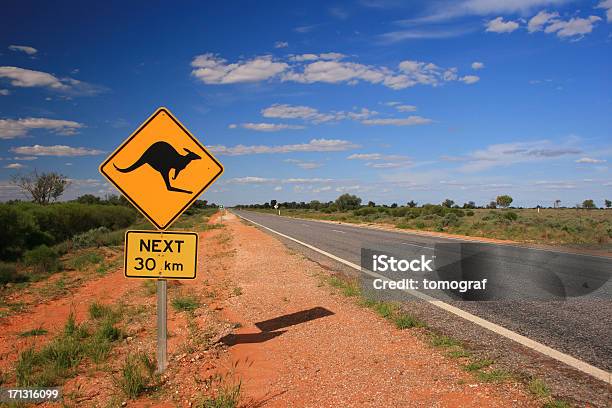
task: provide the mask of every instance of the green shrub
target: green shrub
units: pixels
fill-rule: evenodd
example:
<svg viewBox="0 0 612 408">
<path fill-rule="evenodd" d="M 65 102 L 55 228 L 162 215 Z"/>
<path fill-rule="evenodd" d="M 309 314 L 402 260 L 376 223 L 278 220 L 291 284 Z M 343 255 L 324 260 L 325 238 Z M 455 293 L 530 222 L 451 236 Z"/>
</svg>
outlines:
<svg viewBox="0 0 612 408">
<path fill-rule="evenodd" d="M 180 295 L 172 300 L 171 304 L 176 311 L 193 311 L 199 307 L 199 302 L 194 296 L 188 295 L 184 296 Z"/>
<path fill-rule="evenodd" d="M 128 355 L 121 370 L 120 377 L 115 378 L 115 383 L 122 392 L 129 398 L 135 398 L 146 390 L 148 385 L 152 380 L 155 368 L 155 362 L 144 353 L 140 353 L 135 355 Z"/>
<path fill-rule="evenodd" d="M 508 220 L 512 221 L 516 221 L 518 218 L 518 214 L 512 211 L 508 211 L 503 213 L 503 217 Z"/>
<path fill-rule="evenodd" d="M 10 263 L 0 262 L 0 284 L 25 282 L 29 280 L 29 277 L 17 271 L 15 264 Z"/>
<path fill-rule="evenodd" d="M 374 207 L 364 207 L 353 211 L 353 214 L 356 216 L 363 216 L 375 214 L 378 212 L 376 208 Z"/>
<path fill-rule="evenodd" d="M 68 264 L 71 268 L 77 270 L 81 270 L 85 268 L 90 265 L 95 265 L 100 263 L 104 260 L 104 256 L 100 253 L 89 251 L 91 252 L 85 252 L 78 255 L 71 259 Z"/>
<path fill-rule="evenodd" d="M 59 255 L 55 250 L 43 244 L 33 249 L 26 251 L 24 255 L 24 265 L 33 267 L 34 271 L 38 273 L 50 273 L 57 272 L 60 268 Z"/>
<path fill-rule="evenodd" d="M 456 214 L 451 212 L 452 213 L 447 213 L 440 221 L 440 226 L 443 227 L 452 227 L 459 226 L 461 222 Z"/>
<path fill-rule="evenodd" d="M 83 233 L 75 235 L 72 239 L 73 247 L 78 248 L 99 247 L 103 244 L 101 241 L 102 236 L 111 231 L 106 227 L 102 226 L 94 229 L 89 230 Z"/>
<path fill-rule="evenodd" d="M 34 248 L 43 244 L 49 246 L 59 243 L 79 234 L 102 227 L 112 230 L 125 228 L 136 221 L 138 215 L 134 209 L 122 206 L 81 204 L 76 202 L 58 203 L 43 206 L 32 203 L 19 202 L 0 204 L 0 223 L 3 227 L 3 232 L 0 236 L 0 259 L 7 260 L 16 260 L 27 250 Z M 104 233 L 98 232 L 99 237 L 103 237 Z"/>
<path fill-rule="evenodd" d="M 468 216 L 474 216 L 475 212 L 471 210 L 467 210 L 465 214 Z"/>
</svg>

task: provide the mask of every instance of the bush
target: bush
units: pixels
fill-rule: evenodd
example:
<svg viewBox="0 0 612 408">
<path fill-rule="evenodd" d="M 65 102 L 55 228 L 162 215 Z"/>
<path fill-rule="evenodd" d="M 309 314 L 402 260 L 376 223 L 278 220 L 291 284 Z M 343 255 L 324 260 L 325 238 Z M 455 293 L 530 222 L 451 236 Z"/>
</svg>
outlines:
<svg viewBox="0 0 612 408">
<path fill-rule="evenodd" d="M 447 213 L 440 221 L 440 226 L 443 227 L 452 227 L 460 225 L 460 221 L 458 216 L 454 213 Z"/>
<path fill-rule="evenodd" d="M 50 273 L 57 272 L 60 268 L 59 255 L 55 250 L 45 245 L 41 245 L 33 249 L 27 251 L 24 255 L 24 265 L 33 267 L 34 271 L 38 273 Z"/>
<path fill-rule="evenodd" d="M 518 214 L 512 211 L 507 211 L 509 212 L 504 212 L 503 215 L 504 218 L 510 221 L 516 221 L 518 218 Z"/>
<path fill-rule="evenodd" d="M 25 282 L 29 280 L 28 276 L 17 272 L 15 264 L 0 262 L 0 284 Z"/>
<path fill-rule="evenodd" d="M 3 233 L 0 237 L 0 257 L 5 260 L 16 260 L 27 250 L 43 244 L 49 246 L 62 242 L 78 234 L 102 227 L 113 230 L 127 227 L 137 219 L 137 212 L 133 209 L 121 206 L 79 204 L 74 202 L 53 204 L 44 206 L 31 203 L 18 202 L 9 204 L 0 204 L 0 222 L 4 229 Z"/>
<path fill-rule="evenodd" d="M 72 239 L 73 246 L 76 248 L 85 248 L 94 246 L 98 247 L 102 244 L 101 240 L 103 235 L 111 231 L 105 226 L 92 229 L 80 234 L 75 235 Z"/>
<path fill-rule="evenodd" d="M 352 211 L 355 216 L 365 216 L 375 214 L 378 212 L 376 208 L 372 207 L 365 207 L 363 208 Z"/>
</svg>

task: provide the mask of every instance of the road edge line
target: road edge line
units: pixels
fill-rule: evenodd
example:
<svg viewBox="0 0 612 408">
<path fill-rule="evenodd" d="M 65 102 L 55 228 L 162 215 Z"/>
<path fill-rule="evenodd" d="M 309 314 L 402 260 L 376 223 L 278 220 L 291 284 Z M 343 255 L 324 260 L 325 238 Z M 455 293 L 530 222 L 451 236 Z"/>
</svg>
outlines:
<svg viewBox="0 0 612 408">
<path fill-rule="evenodd" d="M 576 358 L 514 332 L 504 327 L 486 320 L 435 298 L 415 290 L 403 290 L 414 296 L 426 301 L 439 308 L 447 311 L 499 335 L 545 355 L 606 383 L 612 385 L 612 374 Z M 306 243 L 272 229 L 249 219 L 239 214 L 233 214 L 251 223 L 297 243 L 339 262 L 368 275 L 389 281 L 388 278 L 363 268 L 358 265 Z"/>
</svg>

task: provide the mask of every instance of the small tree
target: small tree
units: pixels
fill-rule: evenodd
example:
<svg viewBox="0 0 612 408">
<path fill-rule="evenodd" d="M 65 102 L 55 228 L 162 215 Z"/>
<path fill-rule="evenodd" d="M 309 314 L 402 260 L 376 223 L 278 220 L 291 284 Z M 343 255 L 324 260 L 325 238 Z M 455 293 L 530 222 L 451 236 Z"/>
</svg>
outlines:
<svg viewBox="0 0 612 408">
<path fill-rule="evenodd" d="M 507 195 L 501 195 L 496 197 L 496 204 L 500 206 L 501 207 L 505 208 L 509 207 L 512 202 L 513 202 L 513 198 L 511 196 Z"/>
<path fill-rule="evenodd" d="M 491 209 L 496 209 L 497 207 L 497 205 L 496 201 L 491 201 L 486 207 L 486 208 Z"/>
<path fill-rule="evenodd" d="M 369 201 L 367 205 L 369 206 L 367 207 L 374 207 L 376 206 L 375 202 L 371 201 Z"/>
<path fill-rule="evenodd" d="M 407 203 L 407 205 L 408 207 L 413 208 L 417 206 L 417 202 L 416 202 L 413 200 L 411 200 L 411 201 Z"/>
<path fill-rule="evenodd" d="M 475 209 L 476 207 L 476 203 L 474 201 L 470 201 L 466 203 L 464 203 L 463 208 L 468 209 Z"/>
<path fill-rule="evenodd" d="M 449 208 L 450 208 L 454 205 L 454 201 L 450 199 L 447 199 L 442 202 L 442 206 Z"/>
<path fill-rule="evenodd" d="M 611 208 L 612 206 L 612 201 L 608 199 L 607 200 L 606 198 L 605 203 L 606 208 Z"/>
<path fill-rule="evenodd" d="M 584 200 L 582 204 L 582 207 L 586 209 L 593 209 L 597 208 L 593 200 L 591 199 L 586 199 L 588 200 Z"/>
<path fill-rule="evenodd" d="M 362 199 L 352 194 L 345 193 L 340 196 L 336 199 L 335 203 L 338 209 L 342 211 L 345 210 L 350 210 L 358 208 L 361 204 Z"/>
<path fill-rule="evenodd" d="M 24 175 L 15 175 L 10 182 L 18 187 L 34 202 L 42 205 L 46 205 L 52 201 L 56 201 L 64 192 L 69 183 L 67 177 L 61 174 L 55 172 L 43 173 L 39 174 L 36 170 L 34 172 Z"/>
<path fill-rule="evenodd" d="M 274 199 L 270 201 L 270 206 L 273 207 L 277 204 L 277 200 L 274 200 Z"/>
</svg>

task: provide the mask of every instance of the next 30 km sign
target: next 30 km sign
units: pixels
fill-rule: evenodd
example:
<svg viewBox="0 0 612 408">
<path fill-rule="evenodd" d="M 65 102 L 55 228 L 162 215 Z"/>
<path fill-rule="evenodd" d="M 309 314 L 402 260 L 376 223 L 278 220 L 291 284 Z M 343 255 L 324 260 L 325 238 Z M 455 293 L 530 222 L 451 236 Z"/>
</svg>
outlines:
<svg viewBox="0 0 612 408">
<path fill-rule="evenodd" d="M 125 254 L 125 277 L 142 278 L 191 279 L 196 278 L 198 234 L 194 232 L 166 232 L 144 231 L 128 231 L 126 235 Z"/>
</svg>

